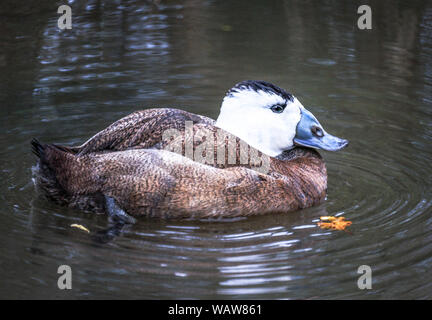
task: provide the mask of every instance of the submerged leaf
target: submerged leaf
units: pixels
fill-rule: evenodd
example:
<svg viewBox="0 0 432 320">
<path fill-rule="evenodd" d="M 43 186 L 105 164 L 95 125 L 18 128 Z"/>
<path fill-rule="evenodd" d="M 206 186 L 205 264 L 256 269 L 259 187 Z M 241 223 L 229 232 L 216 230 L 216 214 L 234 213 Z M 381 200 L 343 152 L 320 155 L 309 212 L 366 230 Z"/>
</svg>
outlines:
<svg viewBox="0 0 432 320">
<path fill-rule="evenodd" d="M 89 229 L 88 229 L 85 227 L 81 225 L 77 224 L 72 224 L 69 226 L 80 229 L 89 233 L 90 233 Z"/>
<path fill-rule="evenodd" d="M 320 217 L 320 221 L 327 221 L 329 222 L 318 222 L 317 225 L 322 228 L 324 229 L 341 230 L 346 230 L 344 229 L 352 224 L 352 222 L 347 220 L 343 217 L 325 216 Z"/>
</svg>

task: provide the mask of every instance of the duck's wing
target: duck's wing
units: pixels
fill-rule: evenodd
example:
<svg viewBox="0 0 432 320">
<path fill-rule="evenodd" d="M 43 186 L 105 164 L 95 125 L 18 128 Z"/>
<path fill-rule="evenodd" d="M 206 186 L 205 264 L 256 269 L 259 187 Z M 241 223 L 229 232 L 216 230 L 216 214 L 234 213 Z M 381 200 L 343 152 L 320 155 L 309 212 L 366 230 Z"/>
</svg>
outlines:
<svg viewBox="0 0 432 320">
<path fill-rule="evenodd" d="M 160 142 L 164 134 L 167 130 L 172 129 L 183 131 L 187 122 L 199 123 L 212 125 L 216 122 L 213 119 L 178 109 L 168 108 L 160 108 L 158 109 L 149 109 L 135 112 L 117 121 L 105 129 L 95 135 L 82 145 L 71 149 L 80 156 L 94 152 L 111 151 L 122 151 L 130 149 L 140 149 L 151 148 Z"/>
<path fill-rule="evenodd" d="M 166 132 L 160 142 L 154 146 L 154 149 L 169 151 L 179 154 L 196 162 L 210 166 L 220 168 L 243 167 L 255 170 L 259 172 L 266 173 L 270 172 L 271 157 L 257 150 L 238 137 L 212 124 L 206 123 L 187 124 L 186 130 Z"/>
</svg>

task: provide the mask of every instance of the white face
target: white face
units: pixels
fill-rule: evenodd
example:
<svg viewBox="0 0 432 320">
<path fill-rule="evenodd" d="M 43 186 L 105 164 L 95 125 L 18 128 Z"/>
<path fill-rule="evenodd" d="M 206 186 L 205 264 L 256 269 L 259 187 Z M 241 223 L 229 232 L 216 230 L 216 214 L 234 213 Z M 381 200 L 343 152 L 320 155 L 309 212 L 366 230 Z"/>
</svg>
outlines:
<svg viewBox="0 0 432 320">
<path fill-rule="evenodd" d="M 293 96 L 293 101 L 286 99 L 272 91 L 256 90 L 246 87 L 241 88 L 226 95 L 221 106 L 220 114 L 215 125 L 235 135 L 245 141 L 253 147 L 270 156 L 274 157 L 280 154 L 285 150 L 291 149 L 294 145 L 293 140 L 296 134 L 296 129 L 301 117 L 302 104 Z M 284 107 L 283 112 L 277 105 Z"/>
</svg>

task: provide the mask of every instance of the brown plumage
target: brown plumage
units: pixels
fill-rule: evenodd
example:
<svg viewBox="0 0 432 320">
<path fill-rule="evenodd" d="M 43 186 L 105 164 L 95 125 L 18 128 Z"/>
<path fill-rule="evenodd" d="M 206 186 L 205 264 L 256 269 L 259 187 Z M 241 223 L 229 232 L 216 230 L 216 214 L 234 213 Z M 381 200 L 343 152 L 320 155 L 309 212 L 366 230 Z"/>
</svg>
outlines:
<svg viewBox="0 0 432 320">
<path fill-rule="evenodd" d="M 172 218 L 205 218 L 245 216 L 263 214 L 271 212 L 288 212 L 318 204 L 326 197 L 327 177 L 325 163 L 316 150 L 297 147 L 275 158 L 267 156 L 248 146 L 243 141 L 216 127 L 213 119 L 174 109 L 150 109 L 134 113 L 116 122 L 79 147 L 69 147 L 41 144 L 34 139 L 33 148 L 39 159 L 39 171 L 36 177 L 37 185 L 48 198 L 60 204 L 102 214 L 107 211 L 106 197 L 113 198 L 118 206 L 132 216 Z M 183 156 L 191 144 L 200 162 Z M 163 139 L 167 129 L 178 130 L 179 135 L 171 135 L 171 139 Z M 235 163 L 229 160 L 229 155 L 234 144 Z M 248 161 L 241 161 L 242 150 L 247 152 L 243 154 Z M 259 161 L 250 161 L 253 153 Z M 204 165 L 201 158 L 210 159 Z M 180 154 L 170 151 L 174 147 Z M 221 147 L 226 152 L 220 156 Z M 206 148 L 201 147 L 207 142 Z M 212 164 L 212 151 L 214 155 Z"/>
</svg>

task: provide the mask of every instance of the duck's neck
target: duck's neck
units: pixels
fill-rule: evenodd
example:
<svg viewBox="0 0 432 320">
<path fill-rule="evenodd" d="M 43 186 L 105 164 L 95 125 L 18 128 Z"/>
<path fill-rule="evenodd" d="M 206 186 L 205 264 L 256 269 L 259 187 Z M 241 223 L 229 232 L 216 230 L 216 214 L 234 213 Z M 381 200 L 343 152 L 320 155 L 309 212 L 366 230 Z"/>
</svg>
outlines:
<svg viewBox="0 0 432 320">
<path fill-rule="evenodd" d="M 285 176 L 296 177 L 300 177 L 303 182 L 312 181 L 314 184 L 317 180 L 322 181 L 326 189 L 327 173 L 325 163 L 322 157 L 316 150 L 308 148 L 296 147 L 292 149 L 284 152 L 273 159 L 271 166 L 274 172 L 277 172 Z"/>
<path fill-rule="evenodd" d="M 305 157 L 322 159 L 321 155 L 314 149 L 302 147 L 295 147 L 295 148 L 288 150 L 283 151 L 283 152 L 275 157 L 276 159 L 284 161 L 289 161 L 293 160 L 297 158 L 303 158 Z"/>
<path fill-rule="evenodd" d="M 327 172 L 324 160 L 318 152 L 313 149 L 296 147 L 296 148 L 284 152 L 273 159 L 271 167 L 273 172 L 277 173 L 287 178 L 291 185 L 291 188 L 295 189 L 294 194 L 303 195 L 298 197 L 298 202 L 303 203 L 302 207 L 306 207 L 317 204 L 325 199 L 327 188 Z"/>
</svg>

